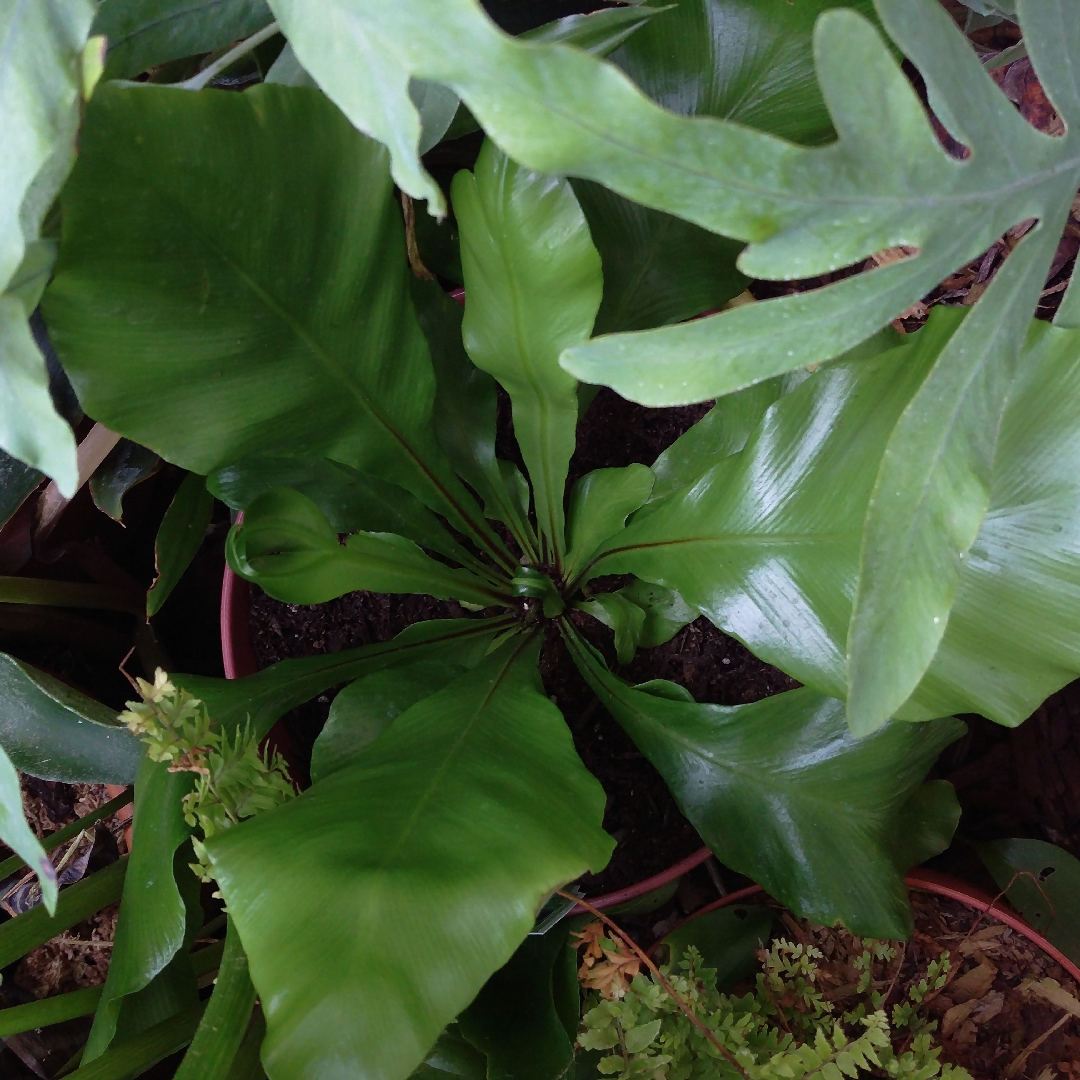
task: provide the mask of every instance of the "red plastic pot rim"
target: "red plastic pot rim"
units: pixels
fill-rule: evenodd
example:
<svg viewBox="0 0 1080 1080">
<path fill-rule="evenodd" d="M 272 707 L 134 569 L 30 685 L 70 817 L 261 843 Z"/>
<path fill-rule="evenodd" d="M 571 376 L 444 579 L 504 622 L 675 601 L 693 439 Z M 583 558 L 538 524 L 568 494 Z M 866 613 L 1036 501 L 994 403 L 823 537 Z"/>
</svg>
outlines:
<svg viewBox="0 0 1080 1080">
<path fill-rule="evenodd" d="M 1080 982 L 1080 967 L 1063 954 L 1017 914 L 1003 907 L 998 901 L 981 890 L 949 875 L 927 868 L 916 868 L 905 877 L 908 887 L 958 901 L 976 910 L 988 913 L 995 921 L 1011 927 L 1024 936 L 1055 961 L 1073 978 Z M 673 928 L 672 932 L 708 913 L 749 899 L 766 892 L 760 885 L 752 885 L 724 897 L 700 909 Z"/>
</svg>

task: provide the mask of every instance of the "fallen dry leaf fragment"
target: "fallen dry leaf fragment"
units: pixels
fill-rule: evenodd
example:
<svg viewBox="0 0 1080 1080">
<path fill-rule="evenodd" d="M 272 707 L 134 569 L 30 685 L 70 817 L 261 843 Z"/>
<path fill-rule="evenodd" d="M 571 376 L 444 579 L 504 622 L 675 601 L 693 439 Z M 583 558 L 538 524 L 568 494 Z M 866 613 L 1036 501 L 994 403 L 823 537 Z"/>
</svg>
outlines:
<svg viewBox="0 0 1080 1080">
<path fill-rule="evenodd" d="M 959 1002 L 965 1002 L 971 999 L 981 998 L 987 994 L 998 971 L 997 967 L 984 957 L 980 957 L 979 965 L 957 978 L 949 988 L 950 995 Z"/>
</svg>

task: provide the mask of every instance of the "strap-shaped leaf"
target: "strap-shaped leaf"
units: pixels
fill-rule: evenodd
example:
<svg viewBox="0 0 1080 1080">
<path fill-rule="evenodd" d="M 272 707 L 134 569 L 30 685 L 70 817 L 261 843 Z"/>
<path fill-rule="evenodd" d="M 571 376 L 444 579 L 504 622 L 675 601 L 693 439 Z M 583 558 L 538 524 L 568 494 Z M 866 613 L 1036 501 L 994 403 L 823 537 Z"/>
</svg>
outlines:
<svg viewBox="0 0 1080 1080">
<path fill-rule="evenodd" d="M 356 532 L 343 545 L 320 508 L 309 497 L 288 488 L 274 488 L 257 497 L 247 510 L 242 524 L 233 527 L 227 543 L 227 556 L 234 571 L 257 583 L 271 596 L 295 604 L 317 604 L 356 590 L 429 594 L 444 599 L 452 598 L 485 606 L 509 602 L 509 592 L 485 581 L 468 570 L 451 568 L 424 553 L 413 541 L 391 533 Z"/>
<path fill-rule="evenodd" d="M 126 729 L 117 724 L 115 712 L 27 663 L 5 654 L 0 654 L 0 745 L 18 769 L 36 777 L 70 783 L 78 782 L 128 784 L 133 783 L 142 755 L 142 747 Z"/>
<path fill-rule="evenodd" d="M 683 811 L 715 853 L 728 865 L 749 876 L 798 913 L 827 926 L 839 921 L 858 934 L 895 939 L 906 936 L 912 925 L 903 875 L 909 867 L 895 864 L 893 835 L 907 830 L 940 837 L 946 847 L 959 815 L 954 795 L 942 828 L 907 818 L 907 805 L 939 751 L 964 733 L 964 724 L 950 717 L 919 725 L 894 722 L 867 739 L 854 739 L 845 723 L 843 702 L 804 688 L 746 705 L 726 707 L 678 699 L 675 684 L 650 684 L 651 690 L 633 689 L 609 673 L 598 655 L 571 630 L 565 636 L 576 663 L 601 700 L 664 777 Z M 932 800 L 916 808 L 940 814 L 942 807 Z"/>
<path fill-rule="evenodd" d="M 607 860 L 613 843 L 600 828 L 605 796 L 580 763 L 559 712 L 544 695 L 535 667 L 538 645 L 517 639 L 469 673 L 401 715 L 357 763 L 331 775 L 287 805 L 228 830 L 208 844 L 216 875 L 243 942 L 268 1022 L 262 1057 L 270 1076 L 324 1078 L 335 1075 L 340 1061 L 372 1078 L 403 1078 L 423 1060 L 442 1029 L 470 1002 L 490 974 L 507 961 L 532 925 L 538 904 L 550 889 Z M 326 904 L 327 895 L 349 895 L 348 905 Z"/>
<path fill-rule="evenodd" d="M 182 577 L 200 547 L 213 514 L 214 496 L 207 489 L 206 478 L 190 472 L 182 482 L 163 519 L 155 541 L 155 563 L 157 574 L 153 584 L 147 595 L 147 617 L 152 616 L 158 612 Z"/>
<path fill-rule="evenodd" d="M 58 891 L 56 873 L 52 863 L 28 824 L 23 811 L 21 787 L 18 774 L 4 750 L 0 746 L 0 840 L 14 851 L 37 874 L 41 890 L 42 899 L 50 915 L 55 915 Z"/>
<path fill-rule="evenodd" d="M 400 487 L 327 458 L 289 457 L 262 455 L 228 465 L 207 477 L 207 488 L 233 509 L 245 510 L 263 493 L 277 487 L 286 487 L 306 495 L 322 510 L 332 528 L 339 533 L 360 530 L 401 534 L 428 549 L 440 552 L 460 562 L 469 561 L 470 556 L 431 512 L 414 496 Z"/>
<path fill-rule="evenodd" d="M 181 799 L 195 784 L 192 773 L 169 771 L 167 763 L 156 763 L 144 758 L 138 775 L 133 820 L 132 849 L 108 975 L 82 1060 L 87 1064 L 104 1053 L 113 1040 L 123 1000 L 148 986 L 182 948 L 187 928 L 186 906 L 174 875 L 174 855 L 190 834 L 181 810 Z"/>
<path fill-rule="evenodd" d="M 513 625 L 514 619 L 507 617 L 494 619 L 433 620 L 414 624 L 390 641 L 335 653 L 282 661 L 250 676 L 234 680 L 178 674 L 172 680 L 206 703 L 212 717 L 230 731 L 248 722 L 260 738 L 266 735 L 276 720 L 290 709 L 309 700 L 330 687 L 402 664 L 408 664 L 444 649 L 450 653 L 471 651 L 477 638 L 487 643 Z"/>
<path fill-rule="evenodd" d="M 588 338 L 600 303 L 603 288 L 600 258 L 593 244 L 585 218 L 568 182 L 526 171 L 510 160 L 489 141 L 481 151 L 473 173 L 463 171 L 455 177 L 451 194 L 459 227 L 467 301 L 462 328 L 465 347 L 476 366 L 494 375 L 508 392 L 513 406 L 514 432 L 533 486 L 537 523 L 545 543 L 546 560 L 559 559 L 565 551 L 563 499 L 568 466 L 575 444 L 578 413 L 577 381 L 559 366 L 560 352 Z"/>
<path fill-rule="evenodd" d="M 331 457 L 405 487 L 474 537 L 489 538 L 489 530 L 439 450 L 430 421 L 435 386 L 427 347 L 412 310 L 401 219 L 381 148 L 356 133 L 317 89 L 263 85 L 243 94 L 181 93 L 166 87 L 119 88 L 108 84 L 94 94 L 81 137 L 79 163 L 64 193 L 64 244 L 56 278 L 46 296 L 50 331 L 84 406 L 101 422 L 200 474 L 263 452 Z"/>
<path fill-rule="evenodd" d="M 79 116 L 82 50 L 95 12 L 91 0 L 44 0 L 34 3 L 7 3 L 0 14 L 0 143 L 4 148 L 0 168 L 0 448 L 52 477 L 67 497 L 75 494 L 78 473 L 73 435 L 50 399 L 44 361 L 27 326 L 27 318 L 37 302 L 14 280 L 39 266 L 42 249 L 34 249 L 41 223 L 71 165 Z"/>
<path fill-rule="evenodd" d="M 273 18 L 264 0 L 104 0 L 94 21 L 93 33 L 107 36 L 108 48 L 105 78 L 129 78 L 169 60 L 215 51 L 251 34 L 270 23 Z"/>
<path fill-rule="evenodd" d="M 650 469 L 642 464 L 633 464 L 622 468 L 598 469 L 583 476 L 574 485 L 569 496 L 568 519 L 568 537 L 569 547 L 564 574 L 569 581 L 584 567 L 603 542 L 621 529 L 629 515 L 640 508 L 649 499 L 655 480 Z"/>
</svg>

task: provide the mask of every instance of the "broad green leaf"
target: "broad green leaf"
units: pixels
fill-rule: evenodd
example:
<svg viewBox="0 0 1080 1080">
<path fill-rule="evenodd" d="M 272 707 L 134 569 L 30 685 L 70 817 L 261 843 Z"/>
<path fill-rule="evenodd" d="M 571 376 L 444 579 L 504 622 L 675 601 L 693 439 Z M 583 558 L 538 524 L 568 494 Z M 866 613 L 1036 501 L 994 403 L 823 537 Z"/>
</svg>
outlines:
<svg viewBox="0 0 1080 1080">
<path fill-rule="evenodd" d="M 535 667 L 538 643 L 512 642 L 467 674 L 402 714 L 356 763 L 333 774 L 286 805 L 230 829 L 207 845 L 219 884 L 239 930 L 268 1023 L 262 1058 L 270 1079 L 405 1078 L 423 1059 L 443 1028 L 471 1001 L 492 972 L 506 963 L 532 926 L 536 910 L 545 894 L 587 869 L 604 865 L 613 843 L 600 829 L 605 796 L 577 758 L 562 718 L 543 692 Z M 325 898 L 345 892 L 351 897 L 348 905 L 327 904 Z"/>
<path fill-rule="evenodd" d="M 290 458 L 265 455 L 246 459 L 218 470 L 207 477 L 207 488 L 233 509 L 244 510 L 260 495 L 273 488 L 286 487 L 304 494 L 322 510 L 334 531 L 341 533 L 359 530 L 398 533 L 431 550 L 438 551 L 459 561 L 469 560 L 469 556 L 433 514 L 414 496 L 400 487 L 327 458 Z"/>
<path fill-rule="evenodd" d="M 172 675 L 173 681 L 206 703 L 212 717 L 230 731 L 248 722 L 261 739 L 268 733 L 275 721 L 292 708 L 309 700 L 330 687 L 400 664 L 409 664 L 433 647 L 451 650 L 471 650 L 475 637 L 489 643 L 494 635 L 516 625 L 511 617 L 497 619 L 434 620 L 413 624 L 391 641 L 330 654 L 282 661 L 250 676 L 233 680 L 181 674 Z"/>
<path fill-rule="evenodd" d="M 121 440 L 89 480 L 89 490 L 96 506 L 115 521 L 122 522 L 123 510 L 122 501 L 127 492 L 154 472 L 160 464 L 160 459 L 155 452 L 129 440 Z"/>
<path fill-rule="evenodd" d="M 771 379 L 719 399 L 711 411 L 660 454 L 652 466 L 655 477 L 652 498 L 658 499 L 686 486 L 705 474 L 711 466 L 721 459 L 742 450 L 772 404 L 782 395 L 781 379 Z"/>
<path fill-rule="evenodd" d="M 214 497 L 207 489 L 205 477 L 190 472 L 183 480 L 162 520 L 155 542 L 156 577 L 147 595 L 147 617 L 153 616 L 159 611 L 181 578 L 200 547 L 213 513 Z"/>
<path fill-rule="evenodd" d="M 698 618 L 701 613 L 686 602 L 678 592 L 645 581 L 635 580 L 618 592 L 642 610 L 645 616 L 637 644 L 644 648 L 652 648 L 668 641 L 685 626 Z"/>
<path fill-rule="evenodd" d="M 529 935 L 506 964 L 491 976 L 474 1000 L 459 1018 L 458 1027 L 464 1038 L 487 1056 L 487 1080 L 561 1080 L 574 1065 L 574 1047 L 556 1008 L 553 994 L 555 969 L 572 952 L 568 939 L 568 928 L 563 922 L 544 935 Z"/>
<path fill-rule="evenodd" d="M 743 245 L 673 216 L 629 201 L 600 185 L 577 179 L 572 187 L 586 217 L 593 240 L 601 256 L 604 280 L 603 299 L 596 319 L 595 334 L 643 330 L 678 322 L 716 309 L 744 290 L 749 280 L 735 268 Z"/>
<path fill-rule="evenodd" d="M 674 590 L 726 632 L 735 635 L 763 659 L 822 692 L 841 699 L 845 693 L 845 642 L 863 518 L 882 452 L 894 424 L 957 322 L 956 312 L 938 308 L 931 322 L 913 341 L 874 359 L 829 366 L 774 403 L 742 452 L 722 459 L 677 491 L 644 507 L 595 561 L 589 574 L 629 573 Z"/>
<path fill-rule="evenodd" d="M 391 533 L 355 532 L 342 544 L 320 508 L 306 496 L 287 488 L 275 488 L 260 495 L 247 509 L 243 523 L 232 528 L 227 544 L 227 555 L 233 570 L 258 584 L 270 595 L 287 603 L 317 604 L 359 589 L 380 592 L 422 593 L 488 606 L 507 602 L 509 594 L 464 569 L 453 569 L 425 554 L 413 541 Z"/>
<path fill-rule="evenodd" d="M 812 38 L 814 23 L 823 10 L 846 5 L 872 18 L 874 6 L 867 0 L 841 5 L 832 0 L 816 0 L 792 5 L 785 0 L 676 0 L 674 9 L 651 21 L 611 58 L 650 97 L 665 108 L 682 115 L 709 115 L 729 120 L 800 143 L 809 144 L 826 142 L 834 131 L 815 77 Z"/>
<path fill-rule="evenodd" d="M 51 404 L 43 359 L 25 322 L 36 302 L 14 279 L 38 266 L 42 249 L 34 246 L 42 221 L 71 164 L 79 116 L 82 49 L 95 11 L 90 0 L 42 0 L 34 3 L 6 3 L 0 13 L 0 39 L 5 43 L 0 58 L 0 143 L 5 148 L 0 166 L 0 448 L 55 479 L 65 496 L 74 495 L 78 476 L 73 435 Z"/>
<path fill-rule="evenodd" d="M 654 477 L 648 466 L 632 464 L 625 467 L 594 470 L 579 479 L 571 489 L 567 514 L 568 546 L 564 575 L 568 581 L 573 581 L 576 574 L 586 566 L 590 558 L 605 541 L 623 528 L 627 517 L 647 502 L 653 489 Z"/>
<path fill-rule="evenodd" d="M 92 33 L 105 35 L 108 40 L 107 62 L 104 75 L 108 79 L 129 78 L 169 60 L 187 57 L 224 48 L 269 24 L 273 18 L 264 0 L 103 0 L 94 22 Z"/>
<path fill-rule="evenodd" d="M 896 865 L 892 837 L 910 826 L 904 813 L 908 800 L 941 750 L 964 733 L 964 724 L 950 717 L 921 724 L 894 722 L 862 740 L 853 737 L 845 724 L 844 703 L 804 687 L 736 708 L 682 701 L 629 687 L 609 673 L 595 652 L 571 631 L 565 637 L 576 663 L 598 696 L 665 779 L 681 809 L 721 861 L 753 879 L 793 911 L 825 926 L 840 922 L 858 935 L 895 939 L 908 936 L 912 925 L 903 875 L 909 867 Z"/>
<path fill-rule="evenodd" d="M 578 412 L 577 381 L 558 366 L 561 350 L 588 338 L 602 297 L 601 264 L 582 212 L 567 181 L 528 172 L 514 163 L 489 142 L 481 151 L 473 173 L 461 172 L 453 179 L 452 198 L 461 236 L 461 252 L 467 298 L 462 330 L 465 347 L 475 364 L 496 377 L 511 397 L 515 433 L 533 488 L 538 526 L 546 545 L 545 561 L 559 560 L 565 551 L 563 498 L 568 465 L 575 446 Z"/>
<path fill-rule="evenodd" d="M 64 238 L 56 277 L 45 298 L 50 331 L 85 408 L 101 422 L 194 472 L 204 473 L 260 453 L 329 457 L 406 487 L 463 531 L 482 538 L 489 534 L 436 446 L 431 421 L 434 381 L 427 347 L 411 308 L 402 224 L 382 148 L 358 135 L 317 89 L 263 85 L 242 93 L 182 93 L 168 87 L 105 85 L 96 92 L 87 110 L 77 166 L 64 193 Z"/>
<path fill-rule="evenodd" d="M 669 933 L 662 941 L 670 949 L 670 963 L 677 964 L 691 945 L 701 954 L 704 966 L 716 971 L 716 987 L 724 993 L 737 983 L 751 976 L 759 969 L 758 950 L 768 947 L 775 915 L 769 908 L 755 905 L 730 905 L 701 915 Z"/>
<path fill-rule="evenodd" d="M 0 967 L 8 967 L 27 953 L 88 918 L 94 913 L 119 899 L 128 864 L 128 858 L 124 857 L 68 887 L 60 893 L 54 916 L 50 916 L 44 905 L 37 905 L 0 925 Z"/>
<path fill-rule="evenodd" d="M 457 637 L 445 643 L 435 642 L 414 659 L 359 678 L 339 693 L 333 700 L 327 721 L 313 745 L 310 774 L 314 782 L 351 763 L 402 713 L 421 700 L 436 692 L 480 662 L 488 652 L 497 631 L 493 629 L 487 634 L 476 634 L 468 638 Z"/>
<path fill-rule="evenodd" d="M 1058 846 L 1036 839 L 1003 839 L 977 844 L 979 855 L 1010 903 L 1029 923 L 1074 962 L 1080 963 L 1080 860 Z"/>
<path fill-rule="evenodd" d="M 931 780 L 923 783 L 914 791 L 901 812 L 905 827 L 892 835 L 890 846 L 894 863 L 905 870 L 923 863 L 948 848 L 961 816 L 961 809 L 952 784 L 944 780 Z"/>
<path fill-rule="evenodd" d="M 0 840 L 15 852 L 37 874 L 44 903 L 50 915 L 55 914 L 58 892 L 55 868 L 28 824 L 23 812 L 22 797 L 18 774 L 5 751 L 0 746 Z"/>
<path fill-rule="evenodd" d="M 194 785 L 193 773 L 170 772 L 166 763 L 156 763 L 144 758 L 139 770 L 133 818 L 132 849 L 107 980 L 83 1056 L 84 1065 L 103 1055 L 113 1040 L 124 999 L 148 986 L 184 945 L 187 928 L 186 907 L 174 873 L 174 854 L 191 833 L 182 816 L 181 799 Z"/>
<path fill-rule="evenodd" d="M 600 9 L 584 14 L 572 14 L 520 34 L 520 40 L 541 43 L 562 43 L 572 45 L 598 56 L 606 56 L 633 36 L 655 16 L 667 14 L 667 4 L 656 7 L 635 5 L 619 8 Z"/>
<path fill-rule="evenodd" d="M 247 1029 L 255 1001 L 255 991 L 250 978 L 247 959 L 236 930 L 230 922 L 227 931 L 224 951 L 212 995 L 188 1050 L 175 1076 L 175 1080 L 229 1080 L 231 1065 Z"/>
<path fill-rule="evenodd" d="M 412 1073 L 411 1080 L 445 1080 L 446 1076 L 459 1077 L 463 1080 L 487 1080 L 487 1059 L 461 1036 L 456 1024 L 451 1024 L 439 1037 L 422 1064 Z"/>
<path fill-rule="evenodd" d="M 436 377 L 435 426 L 440 444 L 458 472 L 482 498 L 486 513 L 497 517 L 509 527 L 522 550 L 534 561 L 539 561 L 536 539 L 526 509 L 524 513 L 506 485 L 500 463 L 495 457 L 497 391 L 494 379 L 471 362 L 462 342 L 462 309 L 434 282 L 413 281 L 413 297 L 419 322 L 428 341 Z"/>
<path fill-rule="evenodd" d="M 142 754 L 142 746 L 126 729 L 117 725 L 115 712 L 27 663 L 5 654 L 0 655 L 0 746 L 19 770 L 43 779 L 75 783 L 129 784 L 134 780 Z"/>
<path fill-rule="evenodd" d="M 627 597 L 619 593 L 603 593 L 577 604 L 578 609 L 589 614 L 614 631 L 618 665 L 624 666 L 630 663 L 643 634 L 646 615 L 644 610 Z"/>
</svg>

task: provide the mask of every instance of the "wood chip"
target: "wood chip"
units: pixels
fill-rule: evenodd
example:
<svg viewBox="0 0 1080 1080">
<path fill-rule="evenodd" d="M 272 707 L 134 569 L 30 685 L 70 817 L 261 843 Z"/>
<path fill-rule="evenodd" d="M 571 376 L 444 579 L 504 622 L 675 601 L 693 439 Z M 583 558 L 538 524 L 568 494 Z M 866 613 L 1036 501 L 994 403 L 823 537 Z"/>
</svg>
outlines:
<svg viewBox="0 0 1080 1080">
<path fill-rule="evenodd" d="M 1021 992 L 1035 995 L 1064 1010 L 1073 1016 L 1080 1018 L 1080 1000 L 1067 991 L 1055 980 L 1051 978 L 1046 978 L 1039 980 L 1027 980 L 1020 985 Z"/>
<path fill-rule="evenodd" d="M 983 998 L 990 990 L 999 968 L 983 957 L 981 963 L 956 979 L 949 987 L 950 995 L 959 1002 L 964 1002 L 974 998 Z"/>
</svg>

